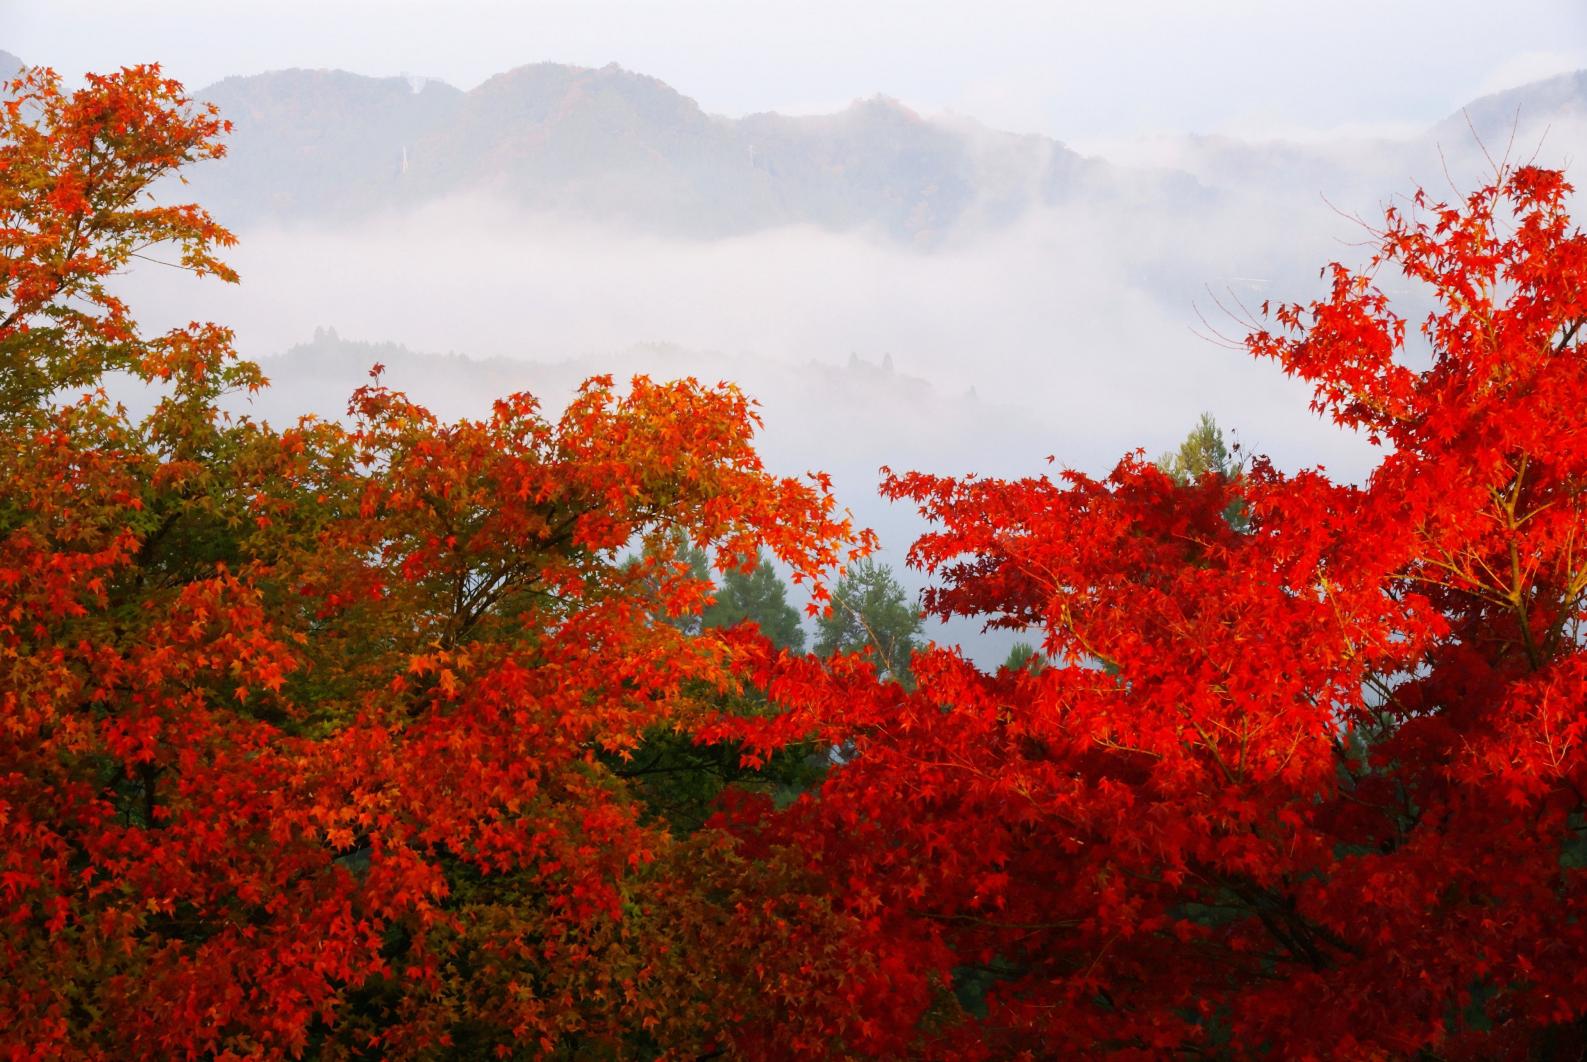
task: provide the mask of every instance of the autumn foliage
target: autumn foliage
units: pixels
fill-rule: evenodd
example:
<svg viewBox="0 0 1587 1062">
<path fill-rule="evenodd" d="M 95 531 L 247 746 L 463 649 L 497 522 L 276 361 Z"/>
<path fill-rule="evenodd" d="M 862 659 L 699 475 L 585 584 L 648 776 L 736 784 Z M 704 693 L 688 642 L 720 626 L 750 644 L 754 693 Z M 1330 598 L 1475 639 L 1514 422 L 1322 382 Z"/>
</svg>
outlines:
<svg viewBox="0 0 1587 1062">
<path fill-rule="evenodd" d="M 824 487 L 766 475 L 751 446 L 754 410 L 733 387 L 591 380 L 555 421 L 524 394 L 503 399 L 486 420 L 445 424 L 377 381 L 353 396 L 346 425 L 307 420 L 282 431 L 216 410 L 222 395 L 263 385 L 257 368 L 232 356 L 225 331 L 205 325 L 145 339 L 103 281 L 132 255 L 179 252 L 188 266 L 230 276 L 209 254 L 231 238 L 197 207 L 143 208 L 151 185 L 189 160 L 217 153 L 218 121 L 150 69 L 131 69 L 63 97 L 53 76 L 36 72 L 17 85 L 0 138 L 6 309 L 0 345 L 7 362 L 0 497 L 0 897 L 0 1009 L 6 1053 L 15 1057 L 392 1056 L 633 1050 L 711 1040 L 714 1026 L 700 1006 L 730 1004 L 695 951 L 699 935 L 756 942 L 761 912 L 692 914 L 681 882 L 728 900 L 772 871 L 742 866 L 727 840 L 678 841 L 643 815 L 621 772 L 648 734 L 684 730 L 719 713 L 743 650 L 727 639 L 688 638 L 664 617 L 702 607 L 707 587 L 675 558 L 680 531 L 728 565 L 746 565 L 762 548 L 812 578 L 847 559 L 850 534 Z M 115 368 L 158 389 L 155 411 L 135 420 L 94 387 Z M 622 559 L 634 541 L 647 543 L 642 564 Z"/>
<path fill-rule="evenodd" d="M 936 577 L 926 610 L 1038 634 L 1048 666 L 982 671 L 944 648 L 916 652 L 905 686 L 863 653 L 817 658 L 778 650 L 752 629 L 698 630 L 712 587 L 687 561 L 691 544 L 745 573 L 767 552 L 816 588 L 873 544 L 840 515 L 824 481 L 770 476 L 753 451 L 754 405 L 731 386 L 594 379 L 554 418 L 516 394 L 483 419 L 444 423 L 376 379 L 351 397 L 347 420 L 274 427 L 221 412 L 221 399 L 265 385 L 216 325 L 146 337 L 106 281 L 138 255 L 235 280 L 216 255 L 232 237 L 199 207 L 154 205 L 180 167 L 219 154 L 224 123 L 151 68 L 131 68 L 67 95 L 45 70 L 14 83 L 0 125 L 0 1056 L 15 1058 L 844 1057 L 1549 1057 L 1587 1050 L 1587 611 L 1587 345 L 1587 240 L 1570 228 L 1561 173 L 1521 167 L 1452 206 L 1418 198 L 1388 215 L 1365 270 L 1332 267 L 1324 299 L 1272 310 L 1247 347 L 1314 386 L 1316 409 L 1382 444 L 1382 461 L 1359 485 L 1252 459 L 1237 472 L 1177 478 L 1135 455 L 1101 479 L 1075 472 L 1015 482 L 890 473 L 882 489 L 934 521 L 910 557 Z M 699 821 L 658 811 L 655 779 L 716 764 Z M 777 770 L 812 748 L 825 773 L 796 799 L 771 799 Z M 1406 274 L 1433 300 L 1425 321 L 1401 318 L 1375 280 Z M 158 395 L 150 414 L 133 417 L 102 389 L 113 371 Z"/>
</svg>

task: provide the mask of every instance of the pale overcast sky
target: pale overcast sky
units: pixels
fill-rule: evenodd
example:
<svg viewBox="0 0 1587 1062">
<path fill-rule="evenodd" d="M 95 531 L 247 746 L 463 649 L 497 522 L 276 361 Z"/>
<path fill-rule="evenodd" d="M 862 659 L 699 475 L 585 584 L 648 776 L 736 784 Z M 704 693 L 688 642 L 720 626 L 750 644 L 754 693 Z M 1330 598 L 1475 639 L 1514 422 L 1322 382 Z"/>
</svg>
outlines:
<svg viewBox="0 0 1587 1062">
<path fill-rule="evenodd" d="M 1425 126 L 1481 93 L 1587 65 L 1587 4 L 1580 0 L 1123 0 L 1080 2 L 794 0 L 778 4 L 751 0 L 445 0 L 0 0 L 0 47 L 69 74 L 155 59 L 194 88 L 228 75 L 288 67 L 338 67 L 371 74 L 434 75 L 466 89 L 499 71 L 543 59 L 592 66 L 610 62 L 660 77 L 714 113 L 829 110 L 880 91 L 926 111 L 956 110 L 1002 128 L 1046 134 L 1083 145 L 1169 132 L 1295 134 L 1310 131 L 1396 131 Z"/>
</svg>

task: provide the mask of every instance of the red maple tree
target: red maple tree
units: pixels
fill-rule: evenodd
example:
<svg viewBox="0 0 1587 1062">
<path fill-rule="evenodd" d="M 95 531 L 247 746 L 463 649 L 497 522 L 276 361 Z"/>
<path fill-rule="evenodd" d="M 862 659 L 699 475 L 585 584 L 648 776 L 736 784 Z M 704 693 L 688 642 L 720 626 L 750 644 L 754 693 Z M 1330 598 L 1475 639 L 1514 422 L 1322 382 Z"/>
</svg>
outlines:
<svg viewBox="0 0 1587 1062">
<path fill-rule="evenodd" d="M 709 946 L 756 939 L 786 922 L 775 906 L 713 907 L 771 873 L 746 863 L 727 836 L 678 838 L 645 809 L 622 767 L 654 735 L 688 730 L 737 693 L 741 649 L 729 638 L 688 636 L 667 617 L 702 608 L 710 586 L 677 557 L 685 538 L 742 567 L 764 550 L 815 580 L 867 545 L 836 512 L 826 485 L 769 476 L 752 449 L 755 409 L 733 386 L 591 379 L 554 421 L 526 394 L 501 399 L 487 418 L 447 424 L 377 381 L 353 396 L 347 426 L 308 419 L 283 430 L 218 411 L 221 398 L 265 383 L 213 325 L 145 337 L 106 279 L 141 254 L 233 279 L 213 253 L 232 238 L 198 206 L 156 206 L 152 194 L 184 163 L 218 155 L 223 123 L 153 68 L 139 66 L 65 94 L 51 72 L 33 69 L 13 84 L 0 129 L 0 360 L 0 1008 L 0 1054 L 12 1058 L 399 1057 L 641 1053 L 711 1049 L 724 1013 L 773 977 L 736 969 L 737 994 L 713 985 Z M 151 414 L 130 416 L 100 386 L 113 369 L 156 390 Z"/>
<path fill-rule="evenodd" d="M 925 598 L 929 612 L 1040 633 L 1051 667 L 984 674 L 942 649 L 916 658 L 917 692 L 874 690 L 768 660 L 792 713 L 760 736 L 768 745 L 803 726 L 851 739 L 855 755 L 812 799 L 781 813 L 740 814 L 741 828 L 807 853 L 835 901 L 866 927 L 852 945 L 894 971 L 895 982 L 867 1013 L 873 1051 L 963 1057 L 1201 1054 L 1280 1057 L 1491 1057 L 1581 1050 L 1587 1035 L 1587 753 L 1587 605 L 1587 343 L 1587 240 L 1569 226 L 1563 175 L 1530 167 L 1507 171 L 1463 202 L 1389 210 L 1376 255 L 1362 272 L 1334 266 L 1326 299 L 1270 311 L 1278 330 L 1252 334 L 1249 351 L 1314 384 L 1316 409 L 1382 443 L 1384 455 L 1364 484 L 1337 483 L 1318 469 L 1289 475 L 1258 459 L 1241 473 L 1180 482 L 1135 456 L 1101 480 L 1077 473 L 1014 482 L 891 474 L 883 492 L 915 503 L 938 527 L 915 543 L 911 558 L 941 579 Z M 1416 339 L 1373 280 L 1380 271 L 1403 271 L 1437 300 Z"/>
</svg>

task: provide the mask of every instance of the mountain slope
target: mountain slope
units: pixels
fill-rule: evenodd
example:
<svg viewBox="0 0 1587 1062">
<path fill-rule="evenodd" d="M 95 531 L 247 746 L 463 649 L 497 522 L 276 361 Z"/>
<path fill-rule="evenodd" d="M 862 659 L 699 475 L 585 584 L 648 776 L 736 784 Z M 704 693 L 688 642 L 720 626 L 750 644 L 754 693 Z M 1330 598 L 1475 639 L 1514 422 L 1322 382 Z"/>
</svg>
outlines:
<svg viewBox="0 0 1587 1062">
<path fill-rule="evenodd" d="M 1496 158 L 1503 153 L 1514 136 L 1514 149 L 1524 160 L 1542 143 L 1545 150 L 1581 141 L 1583 129 L 1587 124 L 1587 69 L 1557 76 L 1478 98 L 1434 127 L 1433 135 L 1443 141 L 1471 141 L 1475 136 Z"/>
<path fill-rule="evenodd" d="M 990 217 L 1011 217 L 1033 205 L 1063 199 L 1104 169 L 1048 139 L 998 133 L 970 124 L 928 120 L 885 97 L 862 101 L 837 114 L 802 119 L 767 113 L 736 120 L 705 114 L 695 102 L 655 79 L 610 66 L 596 70 L 541 62 L 499 75 L 467 93 L 434 81 L 417 86 L 405 78 L 370 78 L 338 71 L 294 70 L 227 79 L 199 92 L 236 123 L 228 160 L 202 168 L 192 179 L 199 195 L 233 225 L 357 216 L 455 194 L 489 191 L 525 207 L 649 227 L 672 234 L 713 237 L 802 222 L 839 230 L 874 226 L 901 240 L 934 239 L 984 204 Z"/>
</svg>

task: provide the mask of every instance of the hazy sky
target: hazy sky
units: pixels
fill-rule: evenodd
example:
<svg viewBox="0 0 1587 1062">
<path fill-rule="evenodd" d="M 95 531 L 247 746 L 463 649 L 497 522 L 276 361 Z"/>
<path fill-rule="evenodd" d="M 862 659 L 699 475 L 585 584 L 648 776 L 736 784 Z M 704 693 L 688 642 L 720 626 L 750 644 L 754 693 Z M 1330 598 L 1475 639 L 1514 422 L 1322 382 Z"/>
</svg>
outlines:
<svg viewBox="0 0 1587 1062">
<path fill-rule="evenodd" d="M 1308 131 L 1394 131 L 1425 126 L 1476 95 L 1587 64 L 1587 5 L 1580 0 L 1324 0 L 1121 0 L 1078 2 L 784 0 L 554 0 L 0 0 L 0 47 L 70 74 L 156 58 L 194 88 L 227 75 L 293 66 L 346 68 L 365 73 L 432 75 L 466 88 L 499 71 L 542 59 L 596 66 L 611 62 L 662 78 L 715 113 L 829 110 L 880 91 L 928 111 L 955 110 L 1004 128 L 1043 133 L 1083 145 L 1166 132 L 1302 133 Z"/>
</svg>

